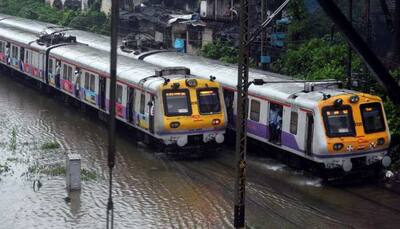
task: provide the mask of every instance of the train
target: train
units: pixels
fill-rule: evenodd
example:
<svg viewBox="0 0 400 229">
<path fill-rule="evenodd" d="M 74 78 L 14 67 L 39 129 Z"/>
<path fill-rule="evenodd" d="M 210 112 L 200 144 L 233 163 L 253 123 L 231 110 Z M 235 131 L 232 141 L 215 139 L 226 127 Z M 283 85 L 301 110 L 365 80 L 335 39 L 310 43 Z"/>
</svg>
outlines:
<svg viewBox="0 0 400 229">
<path fill-rule="evenodd" d="M 224 142 L 227 119 L 222 87 L 214 78 L 205 79 L 191 75 L 189 69 L 177 66 L 163 68 L 137 60 L 133 60 L 122 56 L 118 58 L 116 96 L 116 119 L 140 132 L 146 144 L 157 144 L 169 152 L 188 152 L 192 149 L 206 148 L 213 149 L 210 145 L 218 145 Z M 55 34 L 51 36 L 38 36 L 28 31 L 5 25 L 0 25 L 0 63 L 3 67 L 12 71 L 15 78 L 23 75 L 44 87 L 91 108 L 102 114 L 109 114 L 110 80 L 110 53 L 78 42 L 75 37 L 62 34 Z"/>
<path fill-rule="evenodd" d="M 391 159 L 388 153 L 390 142 L 390 133 L 381 98 L 376 96 L 342 88 L 340 82 L 329 81 L 313 82 L 300 82 L 290 77 L 270 72 L 251 69 L 249 73 L 249 81 L 263 80 L 264 85 L 253 85 L 249 86 L 248 129 L 248 137 L 256 142 L 269 145 L 316 164 L 327 170 L 341 170 L 347 173 L 359 168 L 388 167 L 391 163 Z M 164 50 L 152 50 L 144 52 L 119 49 L 117 53 L 133 61 L 137 60 L 161 67 L 172 67 L 177 65 L 188 68 L 193 75 L 204 79 L 213 78 L 222 85 L 227 117 L 227 128 L 234 131 L 235 127 L 237 89 L 237 66 L 223 63 L 201 57 Z M 95 34 L 69 28 L 62 28 L 46 23 L 8 16 L 0 14 L 0 24 L 15 27 L 37 34 L 44 32 L 49 33 L 60 31 L 76 36 L 77 40 L 99 50 L 108 51 L 109 47 L 109 38 Z"/>
</svg>

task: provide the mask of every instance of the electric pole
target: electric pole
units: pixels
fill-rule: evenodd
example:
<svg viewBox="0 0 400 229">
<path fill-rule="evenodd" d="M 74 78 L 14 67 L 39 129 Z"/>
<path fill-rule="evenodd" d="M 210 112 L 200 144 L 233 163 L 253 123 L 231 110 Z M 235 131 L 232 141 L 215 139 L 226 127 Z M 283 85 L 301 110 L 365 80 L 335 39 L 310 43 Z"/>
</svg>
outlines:
<svg viewBox="0 0 400 229">
<path fill-rule="evenodd" d="M 352 84 L 352 48 L 350 43 L 348 43 L 348 55 L 347 76 L 348 78 L 347 83 L 347 87 L 350 88 L 351 88 Z M 353 18 L 353 0 L 349 0 L 348 11 L 348 19 L 350 23 L 351 24 L 352 24 Z"/>
<path fill-rule="evenodd" d="M 263 30 L 261 34 L 261 55 L 260 59 L 262 70 L 267 70 L 267 60 L 268 62 L 267 53 L 267 30 Z M 265 21 L 268 15 L 267 14 L 268 8 L 267 4 L 267 0 L 261 0 L 261 20 L 262 22 Z"/>
<path fill-rule="evenodd" d="M 249 65 L 249 48 L 248 44 L 249 34 L 249 0 L 240 0 L 240 52 L 239 56 L 237 90 L 238 88 L 237 105 L 236 128 L 236 169 L 235 191 L 234 196 L 235 201 L 234 208 L 234 228 L 243 228 L 245 224 L 245 180 L 246 162 L 247 140 L 246 132 L 247 134 L 247 100 Z"/>
<path fill-rule="evenodd" d="M 109 177 L 109 196 L 107 206 L 107 229 L 113 229 L 114 209 L 112 197 L 112 174 L 115 163 L 115 127 L 116 123 L 115 118 L 115 106 L 116 90 L 117 68 L 117 51 L 118 33 L 119 11 L 119 0 L 112 0 L 111 28 L 111 39 L 110 72 L 110 90 L 109 111 L 108 134 L 108 155 Z"/>
<path fill-rule="evenodd" d="M 245 224 L 245 189 L 246 167 L 247 137 L 248 92 L 248 88 L 250 85 L 248 80 L 249 72 L 249 48 L 250 46 L 269 24 L 284 8 L 288 4 L 290 0 L 286 0 L 281 6 L 264 21 L 262 23 L 254 32 L 250 34 L 249 27 L 249 0 L 240 0 L 240 51 L 239 56 L 237 88 L 238 92 L 237 101 L 236 132 L 236 146 L 235 148 L 236 158 L 235 162 L 236 174 L 234 196 L 234 228 L 243 228 Z M 251 82 L 259 84 L 259 81 L 255 82 Z"/>
</svg>

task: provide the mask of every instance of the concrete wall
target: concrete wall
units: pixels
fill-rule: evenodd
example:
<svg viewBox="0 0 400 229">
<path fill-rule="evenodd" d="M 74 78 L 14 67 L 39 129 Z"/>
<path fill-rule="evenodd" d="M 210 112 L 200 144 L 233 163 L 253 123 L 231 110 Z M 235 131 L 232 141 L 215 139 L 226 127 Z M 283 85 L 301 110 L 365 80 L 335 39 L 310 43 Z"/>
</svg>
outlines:
<svg viewBox="0 0 400 229">
<path fill-rule="evenodd" d="M 64 6 L 64 5 L 72 2 L 76 2 L 77 6 L 78 4 L 80 5 L 80 9 L 83 10 L 87 10 L 89 7 L 89 0 L 58 0 L 61 2 L 63 8 Z M 56 0 L 45 0 L 46 3 L 52 6 L 53 6 L 55 1 L 58 1 Z"/>
<path fill-rule="evenodd" d="M 147 0 L 120 0 L 120 8 L 123 9 L 128 10 L 132 10 L 133 8 L 141 3 L 145 2 Z M 101 0 L 101 11 L 107 14 L 111 13 L 111 0 Z"/>
</svg>

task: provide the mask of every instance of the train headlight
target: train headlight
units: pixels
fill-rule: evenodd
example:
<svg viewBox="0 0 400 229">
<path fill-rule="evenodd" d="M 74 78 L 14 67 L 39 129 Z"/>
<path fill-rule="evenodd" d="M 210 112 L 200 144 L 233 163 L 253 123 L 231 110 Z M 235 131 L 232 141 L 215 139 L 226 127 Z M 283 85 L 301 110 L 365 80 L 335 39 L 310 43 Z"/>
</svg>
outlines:
<svg viewBox="0 0 400 229">
<path fill-rule="evenodd" d="M 355 95 L 354 95 L 352 96 L 351 96 L 349 100 L 351 104 L 352 103 L 356 103 L 359 102 L 359 96 Z"/>
<path fill-rule="evenodd" d="M 341 150 L 344 146 L 342 143 L 335 143 L 333 147 L 334 150 L 337 151 Z"/>
<path fill-rule="evenodd" d="M 171 122 L 170 125 L 171 128 L 178 128 L 180 126 L 180 122 Z"/>
<path fill-rule="evenodd" d="M 219 119 L 213 119 L 212 121 L 212 125 L 220 125 L 221 124 L 221 120 Z"/>
<path fill-rule="evenodd" d="M 187 79 L 186 81 L 186 85 L 189 87 L 196 87 L 197 85 L 197 80 L 195 79 Z"/>
<path fill-rule="evenodd" d="M 377 141 L 377 145 L 381 145 L 385 144 L 385 139 L 383 138 L 379 138 Z"/>
</svg>

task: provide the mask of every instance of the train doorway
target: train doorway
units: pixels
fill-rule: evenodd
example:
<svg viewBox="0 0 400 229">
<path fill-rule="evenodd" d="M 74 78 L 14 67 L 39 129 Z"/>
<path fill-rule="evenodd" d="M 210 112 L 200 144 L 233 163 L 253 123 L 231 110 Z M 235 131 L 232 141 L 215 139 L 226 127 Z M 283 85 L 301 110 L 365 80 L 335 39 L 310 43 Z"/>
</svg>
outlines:
<svg viewBox="0 0 400 229">
<path fill-rule="evenodd" d="M 128 122 L 133 124 L 134 122 L 135 104 L 135 89 L 133 88 L 128 87 L 128 95 L 127 116 Z"/>
<path fill-rule="evenodd" d="M 233 106 L 234 102 L 234 92 L 229 90 L 224 89 L 224 93 L 223 91 L 224 96 L 224 100 L 227 112 L 228 119 L 228 123 L 230 126 L 234 126 L 234 110 Z"/>
<path fill-rule="evenodd" d="M 268 118 L 269 126 L 269 141 L 274 144 L 281 145 L 282 127 L 282 122 L 283 106 L 279 104 L 270 102 L 269 113 Z"/>
<path fill-rule="evenodd" d="M 154 96 L 151 96 L 151 99 L 148 104 L 149 106 L 149 129 L 150 133 L 154 134 L 154 107 L 155 101 L 153 100 L 155 100 Z"/>
<path fill-rule="evenodd" d="M 314 119 L 312 114 L 308 113 L 307 114 L 307 118 L 306 135 L 305 146 L 306 144 L 305 150 L 305 154 L 307 155 L 311 155 L 312 153 L 312 147 L 313 137 L 314 123 Z"/>
</svg>

